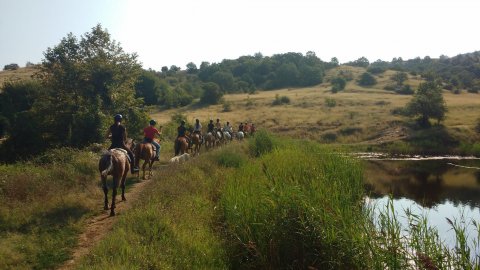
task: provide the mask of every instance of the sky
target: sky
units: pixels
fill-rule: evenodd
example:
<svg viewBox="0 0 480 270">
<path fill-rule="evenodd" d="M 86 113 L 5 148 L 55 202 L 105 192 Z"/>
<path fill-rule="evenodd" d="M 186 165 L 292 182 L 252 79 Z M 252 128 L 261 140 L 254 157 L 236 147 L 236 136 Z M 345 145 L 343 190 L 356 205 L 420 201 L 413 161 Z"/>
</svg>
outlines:
<svg viewBox="0 0 480 270">
<path fill-rule="evenodd" d="M 70 32 L 79 37 L 99 23 L 108 30 L 114 40 L 118 41 L 127 53 L 137 53 L 144 68 L 159 70 L 164 66 L 176 65 L 184 70 L 187 63 L 192 62 L 199 66 L 203 60 L 212 63 L 260 52 L 265 56 L 290 52 L 304 53 L 312 51 L 325 62 L 336 56 L 341 63 L 355 60 L 364 55 L 372 62 L 378 59 L 390 61 L 394 56 L 406 59 L 429 56 L 435 58 L 444 55 L 451 57 L 459 54 L 480 50 L 480 35 L 478 31 L 480 8 L 480 1 L 476 0 L 169 0 L 0 0 L 0 70 L 5 64 L 16 63 L 24 67 L 27 62 L 40 63 L 47 48 L 56 46 Z"/>
</svg>

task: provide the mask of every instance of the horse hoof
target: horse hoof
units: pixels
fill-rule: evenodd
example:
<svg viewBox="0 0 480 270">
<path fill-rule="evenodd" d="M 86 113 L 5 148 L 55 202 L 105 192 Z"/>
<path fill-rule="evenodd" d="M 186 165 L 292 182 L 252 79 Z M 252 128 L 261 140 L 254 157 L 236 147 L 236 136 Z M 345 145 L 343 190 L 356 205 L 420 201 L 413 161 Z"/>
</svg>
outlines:
<svg viewBox="0 0 480 270">
<path fill-rule="evenodd" d="M 110 217 L 115 216 L 115 212 L 111 212 L 110 215 Z"/>
<path fill-rule="evenodd" d="M 106 206 L 105 205 L 104 210 L 109 210 L 109 208 L 110 207 Z"/>
<path fill-rule="evenodd" d="M 126 198 L 124 197 L 122 197 L 122 201 L 126 201 Z"/>
</svg>

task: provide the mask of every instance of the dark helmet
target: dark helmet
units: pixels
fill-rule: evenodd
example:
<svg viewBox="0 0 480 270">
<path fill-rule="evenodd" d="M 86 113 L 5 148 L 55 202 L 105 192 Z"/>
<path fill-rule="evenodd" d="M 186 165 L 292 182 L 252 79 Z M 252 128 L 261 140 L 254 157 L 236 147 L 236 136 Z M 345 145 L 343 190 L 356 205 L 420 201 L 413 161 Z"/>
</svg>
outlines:
<svg viewBox="0 0 480 270">
<path fill-rule="evenodd" d="M 114 117 L 114 120 L 117 121 L 121 121 L 123 118 L 124 117 L 120 114 L 116 114 Z"/>
<path fill-rule="evenodd" d="M 183 120 L 181 120 L 181 125 L 184 125 L 186 122 Z"/>
<path fill-rule="evenodd" d="M 199 119 L 195 119 L 196 122 L 199 122 Z"/>
<path fill-rule="evenodd" d="M 210 122 L 211 123 L 214 121 L 211 119 Z"/>
<path fill-rule="evenodd" d="M 152 119 L 152 120 L 149 121 L 149 124 L 153 126 L 156 125 L 156 121 Z"/>
<path fill-rule="evenodd" d="M 228 126 L 230 124 L 228 120 L 227 123 Z"/>
<path fill-rule="evenodd" d="M 216 121 L 219 122 L 221 120 L 217 118 Z"/>
</svg>

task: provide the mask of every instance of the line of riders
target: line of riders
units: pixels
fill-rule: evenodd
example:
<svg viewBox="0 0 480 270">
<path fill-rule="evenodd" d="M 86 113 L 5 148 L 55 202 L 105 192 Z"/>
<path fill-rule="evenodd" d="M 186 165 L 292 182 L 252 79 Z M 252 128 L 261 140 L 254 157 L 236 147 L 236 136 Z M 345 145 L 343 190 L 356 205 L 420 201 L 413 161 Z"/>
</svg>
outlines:
<svg viewBox="0 0 480 270">
<path fill-rule="evenodd" d="M 222 127 L 219 119 L 217 119 L 215 125 L 211 119 L 207 127 L 207 131 L 205 135 L 202 134 L 202 126 L 198 118 L 196 119 L 193 127 L 189 131 L 185 126 L 186 123 L 183 119 L 177 129 L 177 137 L 175 141 L 175 155 L 179 154 L 181 145 L 181 141 L 186 140 L 188 145 L 192 145 L 192 136 L 198 134 L 200 138 L 200 145 L 204 143 L 206 137 L 209 133 L 214 134 L 220 134 L 219 140 L 225 140 L 225 136 L 230 137 L 226 139 L 232 140 L 235 137 L 243 138 L 244 135 L 248 134 L 253 136 L 256 131 L 256 127 L 253 123 L 249 124 L 246 122 L 239 125 L 237 133 L 234 133 L 233 128 L 227 120 L 226 124 Z M 129 158 L 131 171 L 132 174 L 137 173 L 139 169 L 135 162 L 135 156 L 131 149 L 126 145 L 127 137 L 126 128 L 121 123 L 124 117 L 120 114 L 114 115 L 114 124 L 111 125 L 106 135 L 106 137 L 111 139 L 111 144 L 109 150 L 116 148 L 120 148 L 125 150 Z M 161 146 L 155 139 L 156 135 L 160 136 L 162 131 L 162 125 L 159 130 L 155 128 L 156 122 L 155 120 L 149 120 L 149 126 L 143 129 L 144 135 L 144 143 L 151 143 L 155 148 L 156 153 L 154 160 L 158 161 L 160 152 Z"/>
</svg>

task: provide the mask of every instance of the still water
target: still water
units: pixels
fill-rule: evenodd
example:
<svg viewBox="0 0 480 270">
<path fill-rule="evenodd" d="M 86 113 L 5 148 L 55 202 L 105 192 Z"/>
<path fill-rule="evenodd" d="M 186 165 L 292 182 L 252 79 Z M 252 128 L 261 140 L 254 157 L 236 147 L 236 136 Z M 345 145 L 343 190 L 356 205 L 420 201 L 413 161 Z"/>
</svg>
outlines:
<svg viewBox="0 0 480 270">
<path fill-rule="evenodd" d="M 368 196 L 366 201 L 381 209 L 388 203 L 389 196 L 393 196 L 393 204 L 399 216 L 405 216 L 403 209 L 409 208 L 416 214 L 422 214 L 427 216 L 430 225 L 436 227 L 441 237 L 449 247 L 455 247 L 455 234 L 446 218 L 459 220 L 462 214 L 466 223 L 471 223 L 472 219 L 480 223 L 480 159 L 463 159 L 431 158 L 427 159 L 415 158 L 386 159 L 368 157 L 365 161 L 365 186 Z M 477 233 L 472 225 L 469 225 L 467 231 L 471 237 L 477 237 Z M 407 224 L 406 219 L 402 218 L 401 222 L 404 228 Z M 472 247 L 473 256 L 479 251 L 476 247 Z"/>
</svg>

